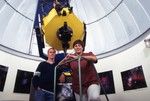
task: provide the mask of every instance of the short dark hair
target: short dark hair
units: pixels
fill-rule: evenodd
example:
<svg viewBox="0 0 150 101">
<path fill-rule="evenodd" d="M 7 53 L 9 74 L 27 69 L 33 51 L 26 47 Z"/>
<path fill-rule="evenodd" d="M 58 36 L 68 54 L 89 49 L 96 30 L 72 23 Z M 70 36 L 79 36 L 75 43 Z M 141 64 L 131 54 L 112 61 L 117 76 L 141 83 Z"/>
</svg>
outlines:
<svg viewBox="0 0 150 101">
<path fill-rule="evenodd" d="M 73 47 L 77 44 L 80 44 L 84 49 L 84 42 L 79 39 L 75 41 L 74 40 Z"/>
</svg>

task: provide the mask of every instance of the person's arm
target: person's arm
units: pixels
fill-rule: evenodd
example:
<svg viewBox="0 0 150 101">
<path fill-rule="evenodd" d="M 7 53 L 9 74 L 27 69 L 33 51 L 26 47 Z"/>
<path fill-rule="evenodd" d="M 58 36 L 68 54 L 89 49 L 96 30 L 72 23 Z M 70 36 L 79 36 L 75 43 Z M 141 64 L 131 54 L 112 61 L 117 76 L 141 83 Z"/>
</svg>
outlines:
<svg viewBox="0 0 150 101">
<path fill-rule="evenodd" d="M 96 55 L 95 55 L 91 52 L 90 51 L 89 55 L 81 56 L 84 58 L 95 63 L 97 63 L 97 59 Z"/>
<path fill-rule="evenodd" d="M 38 88 L 38 84 L 39 78 L 37 75 L 34 75 L 32 79 L 32 83 L 34 88 L 37 89 Z"/>
<path fill-rule="evenodd" d="M 67 63 L 72 60 L 70 59 L 74 59 L 71 57 L 70 58 L 70 54 L 66 54 L 68 55 L 57 64 L 60 65 L 68 65 L 66 66 L 70 65 Z"/>
<path fill-rule="evenodd" d="M 34 88 L 37 89 L 39 85 L 39 78 L 41 74 L 40 70 L 41 64 L 42 63 L 40 63 L 37 68 L 32 79 L 32 83 Z"/>
<path fill-rule="evenodd" d="M 91 61 L 95 63 L 97 62 L 97 58 L 96 55 L 95 55 L 91 52 L 90 52 L 86 55 L 82 55 L 81 57 L 87 60 Z M 65 57 L 66 59 L 65 60 L 69 59 L 67 60 L 71 59 L 69 60 L 73 59 L 77 59 L 78 57 L 78 56 L 73 54 L 69 54 Z"/>
</svg>

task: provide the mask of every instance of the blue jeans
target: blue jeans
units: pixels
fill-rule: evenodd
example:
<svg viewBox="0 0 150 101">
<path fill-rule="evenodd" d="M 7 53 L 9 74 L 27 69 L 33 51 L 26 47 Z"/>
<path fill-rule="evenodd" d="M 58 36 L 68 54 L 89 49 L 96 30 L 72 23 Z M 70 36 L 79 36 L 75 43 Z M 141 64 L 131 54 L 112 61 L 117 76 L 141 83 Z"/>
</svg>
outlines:
<svg viewBox="0 0 150 101">
<path fill-rule="evenodd" d="M 51 93 L 51 92 L 40 89 L 41 90 L 36 90 L 35 93 L 35 99 L 34 97 L 35 101 L 53 101 L 53 97 L 54 97 L 53 93 Z"/>
</svg>

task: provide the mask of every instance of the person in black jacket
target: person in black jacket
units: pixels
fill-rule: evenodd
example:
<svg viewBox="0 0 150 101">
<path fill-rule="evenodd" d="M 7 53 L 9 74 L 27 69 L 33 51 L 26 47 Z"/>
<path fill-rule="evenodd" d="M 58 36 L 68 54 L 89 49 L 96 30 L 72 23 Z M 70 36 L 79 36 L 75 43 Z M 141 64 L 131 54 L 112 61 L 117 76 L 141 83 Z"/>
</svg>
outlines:
<svg viewBox="0 0 150 101">
<path fill-rule="evenodd" d="M 32 80 L 33 87 L 36 89 L 35 92 L 34 100 L 37 101 L 53 101 L 54 93 L 53 95 L 54 90 L 53 92 L 54 86 L 54 73 L 55 65 L 56 67 L 59 61 L 58 60 L 57 61 L 55 57 L 56 55 L 56 50 L 54 48 L 50 48 L 48 51 L 48 59 L 46 61 L 42 61 L 38 66 L 36 70 L 35 74 Z M 61 74 L 61 71 L 57 72 L 57 76 L 58 78 Z"/>
</svg>

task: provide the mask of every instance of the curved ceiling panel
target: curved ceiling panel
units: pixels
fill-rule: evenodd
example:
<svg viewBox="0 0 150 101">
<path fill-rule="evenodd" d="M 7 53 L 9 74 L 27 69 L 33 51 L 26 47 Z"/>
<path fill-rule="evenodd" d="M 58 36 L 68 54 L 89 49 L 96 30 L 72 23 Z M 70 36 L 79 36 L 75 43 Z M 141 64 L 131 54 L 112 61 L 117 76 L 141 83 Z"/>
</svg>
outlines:
<svg viewBox="0 0 150 101">
<path fill-rule="evenodd" d="M 150 3 L 150 1 L 146 0 L 97 0 L 88 1 L 86 0 L 71 0 L 71 5 L 73 6 L 73 10 L 77 16 L 85 22 L 87 26 L 87 43 L 86 50 L 92 49 L 93 52 L 98 55 L 104 54 L 115 50 L 129 43 L 137 38 L 150 28 L 150 12 L 149 14 L 150 6 L 149 8 L 147 4 L 148 4 Z"/>
<path fill-rule="evenodd" d="M 3 5 L 0 6 L 0 24 L 1 22 L 0 33 L 1 37 L 0 38 L 0 44 L 6 47 L 8 47 L 12 49 L 16 50 L 20 52 L 27 53 L 28 55 L 29 51 L 31 38 L 33 27 L 36 10 L 37 2 L 36 0 L 11 0 L 7 1 L 5 0 L 1 0 Z"/>
<path fill-rule="evenodd" d="M 77 17 L 81 20 L 85 22 L 87 35 L 86 42 L 86 46 L 85 51 L 92 51 L 97 54 L 98 58 L 102 58 L 114 54 L 130 47 L 148 35 L 150 30 L 150 5 L 149 7 L 150 1 L 148 0 L 70 0 L 70 5 L 73 7 L 73 11 Z M 0 45 L 26 54 L 38 56 L 38 52 L 36 39 L 33 27 L 38 0 L 0 0 L 0 21 L 1 25 L 0 30 Z M 52 5 L 52 0 L 50 0 L 51 4 L 46 3 L 45 7 Z M 39 0 L 41 4 L 42 1 L 46 2 L 49 0 Z"/>
</svg>

